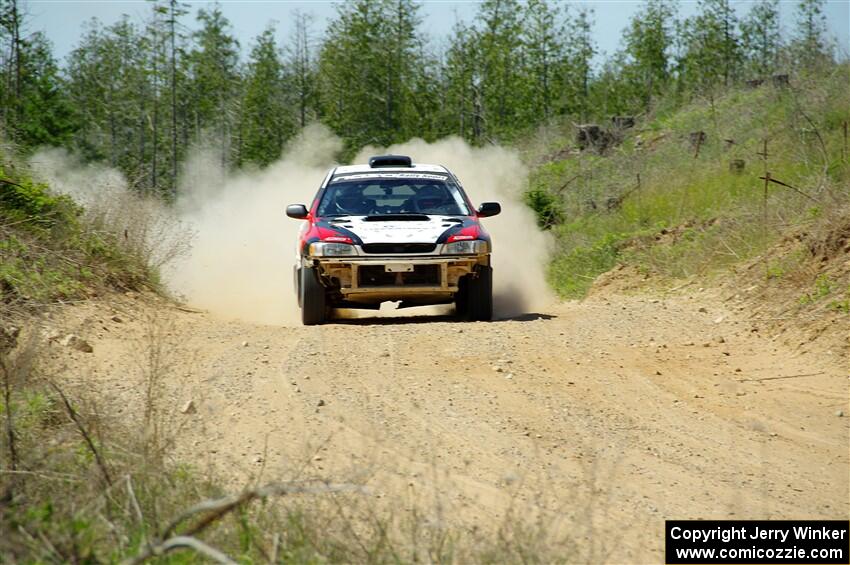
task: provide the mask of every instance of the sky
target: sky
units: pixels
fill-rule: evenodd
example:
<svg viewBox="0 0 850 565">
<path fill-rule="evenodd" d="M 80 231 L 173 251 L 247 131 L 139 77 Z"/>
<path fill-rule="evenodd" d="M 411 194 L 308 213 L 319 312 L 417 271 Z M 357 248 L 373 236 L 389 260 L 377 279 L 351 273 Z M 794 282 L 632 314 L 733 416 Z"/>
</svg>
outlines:
<svg viewBox="0 0 850 565">
<path fill-rule="evenodd" d="M 23 4 L 29 15 L 28 32 L 43 31 L 53 43 L 57 57 L 62 59 L 76 46 L 86 22 L 95 17 L 107 25 L 117 21 L 124 13 L 140 23 L 150 14 L 150 3 L 144 0 L 23 0 Z M 233 33 L 243 47 L 243 57 L 251 46 L 255 37 L 271 22 L 276 22 L 279 43 L 287 43 L 292 30 L 290 14 L 296 9 L 314 15 L 313 32 L 318 39 L 336 12 L 336 2 L 321 0 L 314 1 L 294 0 L 219 0 L 220 8 L 233 25 Z M 631 17 L 640 8 L 641 0 L 585 0 L 564 2 L 574 9 L 589 7 L 594 10 L 595 18 L 594 37 L 600 53 L 599 60 L 617 50 L 620 45 L 623 30 Z M 457 20 L 470 21 L 477 11 L 477 1 L 424 0 L 420 11 L 423 21 L 423 31 L 438 43 L 448 38 Z M 826 8 L 828 31 L 838 42 L 839 49 L 846 57 L 850 49 L 850 0 L 828 0 Z M 793 27 L 795 0 L 780 0 L 782 25 L 786 33 Z M 194 14 L 198 9 L 211 6 L 211 1 L 188 1 L 190 12 L 183 19 L 187 28 L 194 29 Z M 679 17 L 686 17 L 696 12 L 696 0 L 684 0 L 679 3 Z M 732 0 L 739 15 L 745 14 L 751 4 L 752 0 Z"/>
</svg>

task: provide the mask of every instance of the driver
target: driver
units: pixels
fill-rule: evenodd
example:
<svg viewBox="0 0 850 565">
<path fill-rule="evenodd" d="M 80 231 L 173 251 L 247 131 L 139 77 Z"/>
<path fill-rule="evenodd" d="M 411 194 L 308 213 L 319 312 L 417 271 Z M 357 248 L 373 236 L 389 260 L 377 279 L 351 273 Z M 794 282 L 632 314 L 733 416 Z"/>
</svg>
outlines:
<svg viewBox="0 0 850 565">
<path fill-rule="evenodd" d="M 334 201 L 334 205 L 339 213 L 347 215 L 368 215 L 372 213 L 375 205 L 375 201 L 364 197 L 362 189 L 358 187 L 346 187 L 345 189 L 337 191 Z"/>
<path fill-rule="evenodd" d="M 433 185 L 426 185 L 417 191 L 415 197 L 415 203 L 417 208 L 420 213 L 439 213 L 443 207 L 451 202 L 449 195 L 444 187 Z"/>
</svg>

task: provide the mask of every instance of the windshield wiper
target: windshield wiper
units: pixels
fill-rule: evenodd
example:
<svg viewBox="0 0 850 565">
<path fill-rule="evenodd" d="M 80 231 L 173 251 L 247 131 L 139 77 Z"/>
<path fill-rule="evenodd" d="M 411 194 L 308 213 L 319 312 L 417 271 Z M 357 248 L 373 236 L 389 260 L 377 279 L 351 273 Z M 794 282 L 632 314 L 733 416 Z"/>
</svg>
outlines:
<svg viewBox="0 0 850 565">
<path fill-rule="evenodd" d="M 366 216 L 362 221 L 429 221 L 430 217 L 426 215 L 422 214 L 398 213 L 396 214 L 389 213 L 391 214 L 382 214 Z"/>
</svg>

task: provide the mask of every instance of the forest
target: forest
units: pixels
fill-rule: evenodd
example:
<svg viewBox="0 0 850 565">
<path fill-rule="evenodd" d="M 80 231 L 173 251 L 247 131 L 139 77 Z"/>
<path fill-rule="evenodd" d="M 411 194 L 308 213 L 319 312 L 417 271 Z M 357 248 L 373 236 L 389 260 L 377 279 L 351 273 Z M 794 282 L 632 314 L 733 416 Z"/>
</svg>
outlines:
<svg viewBox="0 0 850 565">
<path fill-rule="evenodd" d="M 0 5 L 0 129 L 6 141 L 25 151 L 44 145 L 64 147 L 90 161 L 99 161 L 121 170 L 135 189 L 173 198 L 182 161 L 192 147 L 205 146 L 219 155 L 222 169 L 266 166 L 277 159 L 288 140 L 307 124 L 318 120 L 345 140 L 344 160 L 366 145 L 384 146 L 417 137 L 430 141 L 455 134 L 476 145 L 511 142 L 550 123 L 577 123 L 672 110 L 699 97 L 708 99 L 732 85 L 768 80 L 775 74 L 810 72 L 834 63 L 839 54 L 827 33 L 824 0 L 802 0 L 795 5 L 795 22 L 780 22 L 779 0 L 758 0 L 741 16 L 729 0 L 700 0 L 695 15 L 681 19 L 674 0 L 647 0 L 623 31 L 620 49 L 601 61 L 594 39 L 594 13 L 590 8 L 546 0 L 484 0 L 472 21 L 458 23 L 441 43 L 426 33 L 420 5 L 413 0 L 358 0 L 340 3 L 326 30 L 319 30 L 309 13 L 292 11 L 292 36 L 278 45 L 273 24 L 246 45 L 239 41 L 217 3 L 198 9 L 191 27 L 189 5 L 175 0 L 152 0 L 147 18 L 139 22 L 127 16 L 108 26 L 94 19 L 85 26 L 75 48 L 63 61 L 56 58 L 49 38 L 40 32 L 27 34 L 27 8 L 22 0 L 1 0 Z"/>
</svg>

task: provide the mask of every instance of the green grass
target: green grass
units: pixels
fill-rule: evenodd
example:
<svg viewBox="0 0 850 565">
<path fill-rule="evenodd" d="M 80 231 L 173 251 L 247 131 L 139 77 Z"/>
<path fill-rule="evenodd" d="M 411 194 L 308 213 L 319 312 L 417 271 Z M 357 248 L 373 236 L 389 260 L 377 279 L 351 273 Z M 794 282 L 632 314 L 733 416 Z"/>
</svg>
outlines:
<svg viewBox="0 0 850 565">
<path fill-rule="evenodd" d="M 799 302 L 803 306 L 813 304 L 830 295 L 833 290 L 833 283 L 827 275 L 819 275 L 816 279 L 812 289 L 800 297 Z"/>
<path fill-rule="evenodd" d="M 793 227 L 818 220 L 822 208 L 848 200 L 848 165 L 842 161 L 842 123 L 850 118 L 850 65 L 842 65 L 829 77 L 796 78 L 792 89 L 779 90 L 768 87 L 732 91 L 711 103 L 703 100 L 650 119 L 631 131 L 624 142 L 604 156 L 582 153 L 533 167 L 526 200 L 537 213 L 540 225 L 549 228 L 557 240 L 557 250 L 548 276 L 561 297 L 583 297 L 595 277 L 619 263 L 631 264 L 670 278 L 710 274 L 763 252 Z M 771 183 L 765 203 L 763 175 L 765 168 L 776 178 L 807 194 Z M 707 138 L 698 155 L 687 139 L 689 132 L 705 131 Z M 744 174 L 731 173 L 728 165 L 733 158 L 746 161 Z M 765 137 L 768 141 L 766 164 L 760 155 Z M 663 237 L 662 230 L 675 231 L 676 237 Z"/>
<path fill-rule="evenodd" d="M 20 302 L 38 304 L 59 300 L 81 298 L 100 288 L 133 289 L 156 285 L 157 274 L 125 248 L 117 237 L 88 224 L 83 217 L 83 209 L 67 196 L 53 194 L 47 185 L 33 181 L 25 171 L 7 165 L 0 168 L 0 303 Z"/>
<path fill-rule="evenodd" d="M 843 299 L 834 300 L 829 303 L 829 307 L 834 310 L 846 314 L 850 314 L 850 287 L 848 287 L 845 292 L 845 295 Z"/>
</svg>

